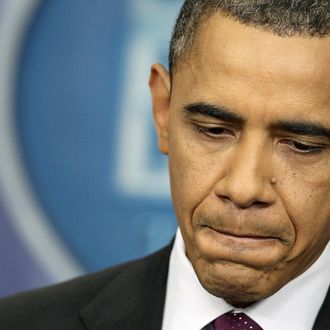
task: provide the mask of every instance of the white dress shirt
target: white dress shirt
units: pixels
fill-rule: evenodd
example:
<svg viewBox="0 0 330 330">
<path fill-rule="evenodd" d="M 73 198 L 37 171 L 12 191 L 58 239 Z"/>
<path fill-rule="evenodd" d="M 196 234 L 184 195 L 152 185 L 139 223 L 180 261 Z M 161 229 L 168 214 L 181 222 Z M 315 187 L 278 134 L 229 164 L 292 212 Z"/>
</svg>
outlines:
<svg viewBox="0 0 330 330">
<path fill-rule="evenodd" d="M 277 292 L 271 296 L 242 310 L 265 330 L 311 330 L 330 284 L 330 242 L 323 253 L 309 269 L 297 278 L 291 281 Z M 184 329 L 195 330 L 200 330 L 222 314 L 236 309 L 222 299 L 214 296 L 207 292 L 201 285 L 190 262 L 186 256 L 184 243 L 179 229 L 176 235 L 174 246 L 170 258 L 169 270 L 166 297 L 162 330 L 180 330 Z"/>
</svg>

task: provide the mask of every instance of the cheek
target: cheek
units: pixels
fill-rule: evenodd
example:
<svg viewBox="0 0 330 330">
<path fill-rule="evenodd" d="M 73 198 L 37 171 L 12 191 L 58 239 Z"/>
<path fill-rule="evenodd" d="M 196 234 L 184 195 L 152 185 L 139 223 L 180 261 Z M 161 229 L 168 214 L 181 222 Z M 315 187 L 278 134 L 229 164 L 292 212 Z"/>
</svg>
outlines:
<svg viewBox="0 0 330 330">
<path fill-rule="evenodd" d="M 296 226 L 297 230 L 297 234 L 298 240 L 300 237 L 309 240 L 318 240 L 326 236 L 329 241 L 330 235 L 329 229 L 330 223 L 330 203 L 329 192 L 319 191 L 310 191 L 308 194 L 306 191 L 306 196 L 304 199 L 303 203 L 300 204 L 298 209 L 299 211 L 298 218 L 302 219 L 301 222 L 297 221 Z"/>
<path fill-rule="evenodd" d="M 287 188 L 286 192 L 279 192 L 285 209 L 293 224 L 296 232 L 296 240 L 294 248 L 291 252 L 292 259 L 303 252 L 301 251 L 307 251 L 312 254 L 317 254 L 325 245 L 329 241 L 330 237 L 330 178 L 318 177 L 306 176 L 296 176 L 290 180 L 287 180 L 283 188 Z M 303 179 L 309 177 L 309 179 Z"/>
<path fill-rule="evenodd" d="M 171 142 L 169 157 L 169 165 L 172 197 L 174 206 L 178 218 L 182 224 L 182 222 L 190 224 L 194 211 L 203 200 L 209 195 L 217 181 L 221 175 L 221 169 L 215 160 L 203 153 L 194 145 L 187 142 L 183 143 L 179 141 L 189 141 L 189 139 L 184 138 L 178 139 Z"/>
</svg>

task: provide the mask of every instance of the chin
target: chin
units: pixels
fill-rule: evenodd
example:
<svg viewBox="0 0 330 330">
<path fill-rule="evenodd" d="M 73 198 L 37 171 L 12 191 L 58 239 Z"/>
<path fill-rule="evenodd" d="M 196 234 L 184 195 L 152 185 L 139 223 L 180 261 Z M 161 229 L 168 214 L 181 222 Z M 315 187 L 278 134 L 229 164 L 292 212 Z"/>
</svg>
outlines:
<svg viewBox="0 0 330 330">
<path fill-rule="evenodd" d="M 210 294 L 223 299 L 235 307 L 239 308 L 243 308 L 256 302 L 267 298 L 279 289 L 273 282 L 271 277 L 268 273 L 242 265 L 226 262 L 216 263 L 216 264 L 205 261 L 199 261 L 196 265 L 195 270 L 201 284 Z"/>
</svg>

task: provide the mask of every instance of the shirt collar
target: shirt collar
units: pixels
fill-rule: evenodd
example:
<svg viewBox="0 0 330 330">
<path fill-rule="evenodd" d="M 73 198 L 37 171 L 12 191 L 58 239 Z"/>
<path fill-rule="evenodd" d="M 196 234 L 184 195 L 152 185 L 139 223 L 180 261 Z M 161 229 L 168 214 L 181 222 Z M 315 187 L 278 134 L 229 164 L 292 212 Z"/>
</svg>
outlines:
<svg viewBox="0 0 330 330">
<path fill-rule="evenodd" d="M 294 330 L 303 330 L 311 329 L 324 299 L 330 284 L 330 244 L 329 244 L 315 263 L 304 273 L 290 282 L 273 295 L 243 310 L 249 316 L 253 319 L 263 328 L 269 330 L 287 329 Z M 212 295 L 205 290 L 200 283 L 189 260 L 186 256 L 184 244 L 180 230 L 178 229 L 170 259 L 166 297 L 162 330 L 179 330 L 184 329 L 199 330 L 222 314 L 235 308 L 222 299 Z"/>
</svg>

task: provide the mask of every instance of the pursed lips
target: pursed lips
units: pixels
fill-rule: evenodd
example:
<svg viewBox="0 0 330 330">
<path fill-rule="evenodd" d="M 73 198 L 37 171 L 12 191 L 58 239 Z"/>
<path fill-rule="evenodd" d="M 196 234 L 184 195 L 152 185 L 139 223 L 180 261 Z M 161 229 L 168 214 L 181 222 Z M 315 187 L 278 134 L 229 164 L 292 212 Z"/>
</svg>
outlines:
<svg viewBox="0 0 330 330">
<path fill-rule="evenodd" d="M 204 225 L 200 227 L 204 227 L 214 231 L 218 233 L 229 237 L 243 239 L 263 240 L 275 240 L 273 239 L 282 240 L 281 238 L 275 236 L 271 236 L 268 234 L 263 234 L 248 232 L 238 232 L 233 230 L 229 230 L 220 228 L 216 228 L 206 225 Z"/>
</svg>

